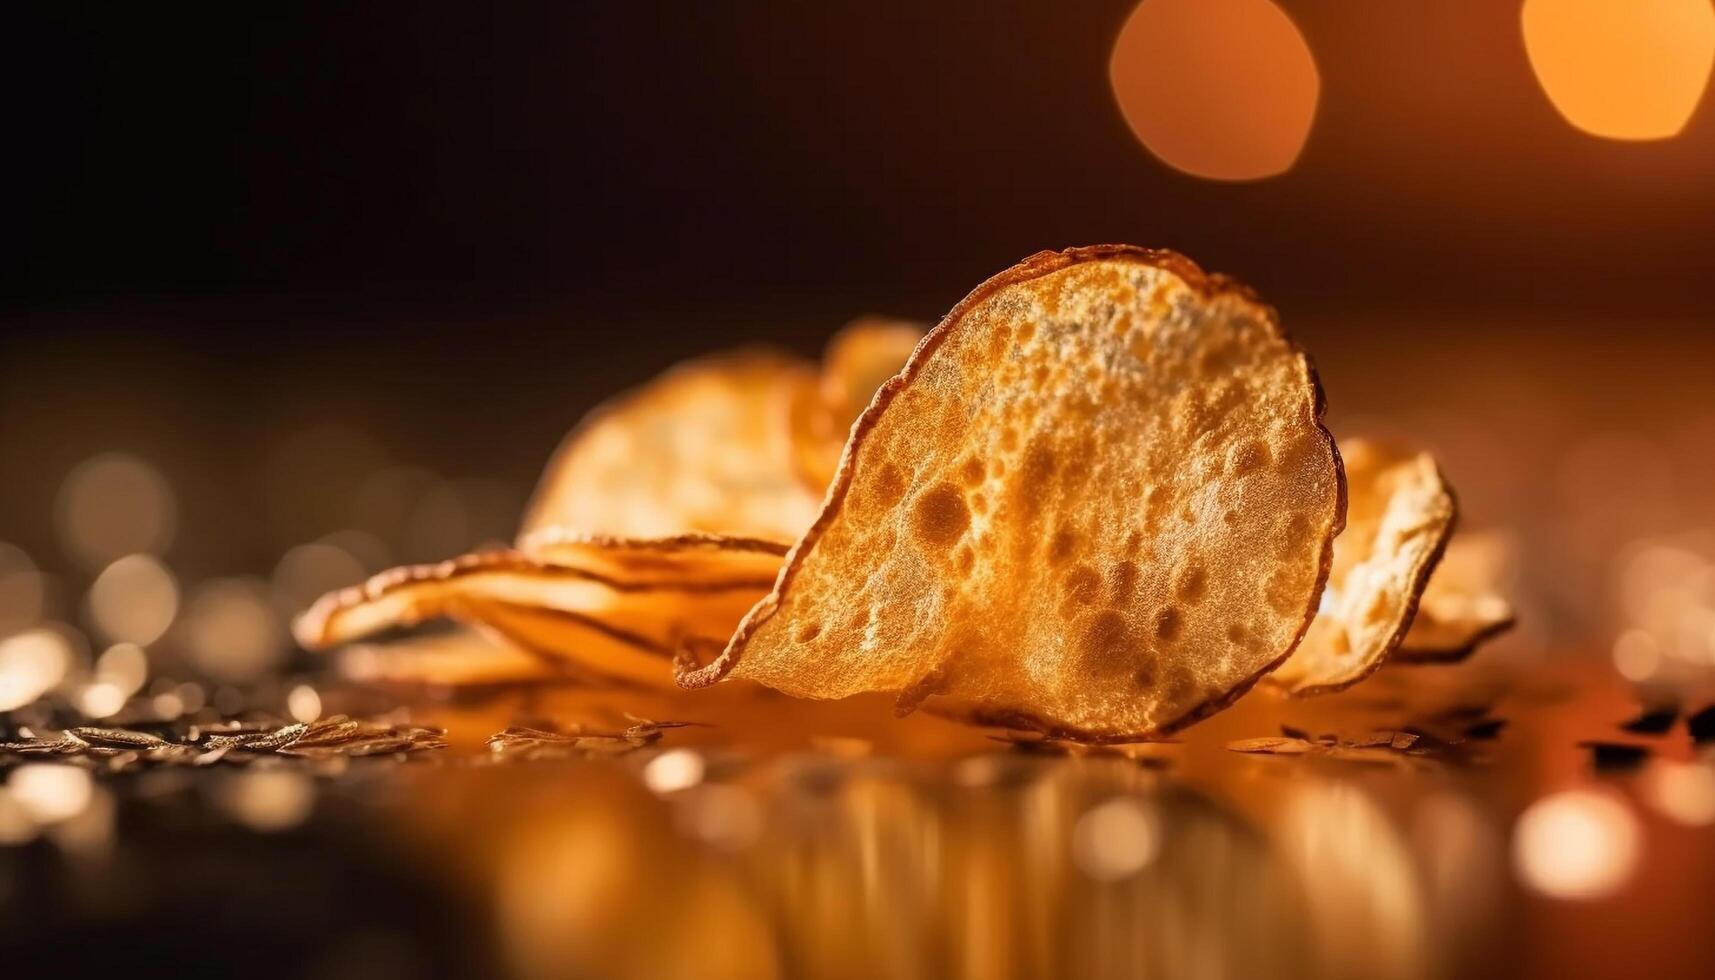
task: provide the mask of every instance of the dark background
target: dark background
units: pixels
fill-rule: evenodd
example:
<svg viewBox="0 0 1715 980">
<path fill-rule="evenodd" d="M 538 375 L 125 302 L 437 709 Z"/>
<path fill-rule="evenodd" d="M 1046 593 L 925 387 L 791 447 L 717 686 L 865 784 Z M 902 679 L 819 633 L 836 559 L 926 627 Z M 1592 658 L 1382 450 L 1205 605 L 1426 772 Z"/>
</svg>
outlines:
<svg viewBox="0 0 1715 980">
<path fill-rule="evenodd" d="M 0 536 L 46 550 L 45 512 L 66 469 L 95 450 L 123 448 L 160 464 L 203 526 L 242 527 L 255 502 L 241 482 L 291 433 L 337 421 L 370 432 L 392 457 L 527 486 L 555 439 L 588 405 L 682 356 L 745 340 L 776 341 L 810 354 L 847 317 L 873 310 L 932 320 L 983 278 L 1037 249 L 1114 240 L 1172 247 L 1258 286 L 1323 363 L 1334 407 L 1371 411 L 1341 356 L 1361 348 L 1375 372 L 1405 360 L 1422 373 L 1451 373 L 1440 352 L 1497 344 L 1518 368 L 1576 335 L 1586 363 L 1628 346 L 1677 363 L 1701 336 L 1715 228 L 1715 120 L 1706 101 L 1678 140 L 1633 145 L 1590 138 L 1562 121 L 1529 73 L 1513 4 L 1481 0 L 1285 0 L 1321 67 L 1321 108 L 1298 167 L 1278 179 L 1233 185 L 1184 177 L 1151 158 L 1126 128 L 1107 85 L 1107 53 L 1132 2 L 863 3 L 301 4 L 170 9 L 155 5 L 50 5 L 3 25 L 5 247 L 0 269 L 0 456 L 7 482 Z M 269 561 L 267 541 L 207 553 L 212 565 Z"/>
<path fill-rule="evenodd" d="M 1715 195 L 1714 128 L 1703 110 L 1679 141 L 1635 145 L 1590 139 L 1559 120 L 1529 74 L 1513 4 L 1466 0 L 1401 0 L 1387 5 L 1285 0 L 1318 58 L 1324 82 L 1316 129 L 1297 170 L 1281 179 L 1232 186 L 1177 176 L 1141 151 L 1115 110 L 1106 79 L 1107 52 L 1131 0 L 1105 2 L 626 4 L 301 4 L 194 12 L 72 4 L 7 26 L 8 298 L 28 311 L 251 294 L 318 310 L 455 304 L 486 312 L 521 307 L 655 308 L 694 319 L 736 307 L 838 315 L 873 303 L 932 315 L 984 274 L 1036 248 L 1114 239 L 1169 245 L 1252 280 L 1282 304 L 1582 307 L 1627 287 L 1651 310 L 1675 310 L 1702 291 Z"/>
</svg>

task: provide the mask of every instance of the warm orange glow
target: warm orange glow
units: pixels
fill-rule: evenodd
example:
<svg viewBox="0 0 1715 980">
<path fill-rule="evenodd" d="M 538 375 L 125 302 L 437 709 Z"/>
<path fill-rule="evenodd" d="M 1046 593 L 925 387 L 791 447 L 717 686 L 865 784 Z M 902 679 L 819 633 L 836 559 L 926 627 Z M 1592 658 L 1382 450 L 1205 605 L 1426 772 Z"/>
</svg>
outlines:
<svg viewBox="0 0 1715 980">
<path fill-rule="evenodd" d="M 108 640 L 145 646 L 154 642 L 164 634 L 176 617 L 179 603 L 179 592 L 176 578 L 159 560 L 148 554 L 135 554 L 121 558 L 106 567 L 92 584 L 87 597 L 88 612 L 93 625 Z"/>
<path fill-rule="evenodd" d="M 1521 816 L 1514 831 L 1513 852 L 1515 869 L 1524 883 L 1542 894 L 1558 899 L 1590 899 L 1610 894 L 1624 885 L 1634 871 L 1641 845 L 1641 832 L 1636 818 L 1624 802 L 1607 791 L 1572 790 L 1556 793 L 1534 802 Z"/>
<path fill-rule="evenodd" d="M 1715 6 L 1708 0 L 1527 0 L 1521 11 L 1525 45 L 1533 69 L 1553 105 L 1572 125 L 1593 135 L 1622 140 L 1651 140 L 1672 137 L 1684 128 L 1705 90 L 1715 59 Z"/>
<path fill-rule="evenodd" d="M 662 753 L 650 761 L 644 769 L 643 778 L 646 785 L 655 792 L 665 794 L 687 789 L 703 781 L 705 770 L 705 763 L 701 755 L 690 749 L 673 749 Z"/>
<path fill-rule="evenodd" d="M 1118 797 L 1091 809 L 1082 816 L 1074 827 L 1071 842 L 1073 860 L 1085 874 L 1097 881 L 1119 881 L 1136 874 L 1155 860 L 1161 847 L 1160 819 L 1154 808 L 1142 800 L 1130 797 Z"/>
<path fill-rule="evenodd" d="M 1143 0 L 1123 25 L 1113 49 L 1109 73 L 1123 116 L 1147 149 L 1172 167 L 1197 176 L 1225 180 L 1252 180 L 1280 174 L 1291 168 L 1308 138 L 1318 101 L 1319 75 L 1307 43 L 1287 15 L 1270 0 Z"/>
<path fill-rule="evenodd" d="M 291 689 L 287 697 L 287 709 L 292 718 L 300 723 L 309 724 L 320 718 L 323 708 L 319 693 L 310 685 L 300 684 Z"/>
</svg>

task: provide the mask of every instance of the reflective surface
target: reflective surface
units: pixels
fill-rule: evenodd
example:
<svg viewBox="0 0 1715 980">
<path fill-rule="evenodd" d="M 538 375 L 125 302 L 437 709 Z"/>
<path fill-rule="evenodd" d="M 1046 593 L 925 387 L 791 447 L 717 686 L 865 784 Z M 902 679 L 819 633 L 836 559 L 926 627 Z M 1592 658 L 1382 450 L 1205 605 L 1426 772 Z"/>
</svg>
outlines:
<svg viewBox="0 0 1715 980">
<path fill-rule="evenodd" d="M 653 938 L 689 972 L 737 954 L 736 975 L 858 975 L 883 962 L 889 975 L 1256 975 L 1443 976 L 1493 972 L 1497 963 L 1549 969 L 1581 938 L 1565 928 L 1594 913 L 1680 934 L 1677 948 L 1634 951 L 1672 973 L 1709 952 L 1692 931 L 1695 911 L 1662 894 L 1659 878 L 1679 879 L 1673 890 L 1707 895 L 1707 835 L 1671 825 L 1636 788 L 1642 777 L 1595 778 L 1569 734 L 1602 735 L 1604 712 L 1625 711 L 1622 700 L 1561 700 L 1553 689 L 1531 690 L 1498 703 L 1511 723 L 1477 761 L 1453 764 L 1434 759 L 1255 757 L 1227 752 L 1225 736 L 1273 730 L 1285 716 L 1354 733 L 1421 707 L 1427 717 L 1447 704 L 1396 708 L 1354 703 L 1336 714 L 1286 715 L 1270 700 L 1248 705 L 1177 744 L 1080 757 L 949 742 L 944 753 L 900 755 L 855 741 L 738 749 L 723 728 L 668 731 L 663 743 L 698 746 L 598 763 L 564 762 L 442 775 L 422 782 L 440 847 L 481 838 L 499 844 L 481 860 L 511 955 L 526 973 L 549 974 L 570 955 L 600 955 L 599 973 L 660 976 L 671 964 L 630 958 Z M 690 919 L 663 912 L 704 891 L 721 898 Z M 1520 808 L 1558 800 L 1559 818 L 1514 822 Z M 1664 749 L 1684 749 L 1682 733 L 1662 739 Z"/>
<path fill-rule="evenodd" d="M 460 854 L 492 913 L 507 964 L 523 975 L 682 976 L 1232 976 L 1697 975 L 1715 949 L 1701 926 L 1703 903 L 1715 896 L 1707 800 L 1711 766 L 1679 722 L 1657 736 L 1617 728 L 1634 711 L 1629 693 L 1594 673 L 1503 670 L 1483 664 L 1391 672 L 1361 695 L 1306 705 L 1259 693 L 1176 742 L 1097 752 L 1038 743 L 1004 746 L 924 719 L 913 751 L 890 745 L 884 706 L 836 705 L 822 722 L 842 737 L 816 737 L 802 708 L 777 718 L 762 699 L 742 708 L 752 722 L 666 730 L 660 742 L 616 757 L 446 768 L 413 782 L 411 823 L 428 852 Z M 1230 740 L 1279 730 L 1365 735 L 1409 728 L 1446 751 L 1247 755 L 1228 750 Z M 1596 768 L 1586 739 L 1643 747 L 1635 766 Z M 575 694 L 553 706 L 564 722 L 580 716 Z M 880 740 L 860 737 L 869 723 L 885 726 Z"/>
<path fill-rule="evenodd" d="M 135 964 L 143 953 L 190 965 L 235 956 L 251 975 L 710 977 L 1366 976 L 1701 976 L 1715 946 L 1703 923 L 1715 890 L 1715 758 L 1694 740 L 1711 716 L 1638 718 L 1634 693 L 1607 672 L 1513 667 L 1503 651 L 1461 667 L 1390 669 L 1350 695 L 1299 703 L 1260 691 L 1175 742 L 1096 749 L 988 735 L 928 718 L 894 719 L 881 701 L 812 705 L 745 690 L 693 699 L 540 688 L 436 699 L 418 691 L 390 728 L 328 718 L 184 735 L 234 743 L 222 758 L 173 765 L 166 750 L 125 753 L 114 729 L 80 728 L 86 751 L 0 753 L 0 904 L 6 953 L 40 948 L 38 934 L 129 937 L 125 945 L 60 946 L 66 971 Z M 314 705 L 359 711 L 402 694 L 327 686 Z M 187 939 L 178 910 L 186 902 L 224 908 Z M 252 943 L 280 943 L 279 959 L 255 963 Z M 287 698 L 307 712 L 306 685 Z"/>
</svg>

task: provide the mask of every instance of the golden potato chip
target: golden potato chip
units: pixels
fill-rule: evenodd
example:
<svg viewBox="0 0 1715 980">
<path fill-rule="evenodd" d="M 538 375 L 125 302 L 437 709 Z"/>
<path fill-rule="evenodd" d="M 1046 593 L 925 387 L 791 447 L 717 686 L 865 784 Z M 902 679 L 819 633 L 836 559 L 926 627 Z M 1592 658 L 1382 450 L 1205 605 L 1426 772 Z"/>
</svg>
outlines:
<svg viewBox="0 0 1715 980">
<path fill-rule="evenodd" d="M 673 585 L 697 581 L 721 582 L 736 579 L 759 581 L 772 578 L 778 570 L 788 546 L 770 540 L 698 533 L 688 533 L 652 539 L 630 539 L 578 533 L 561 527 L 545 527 L 520 535 L 518 550 L 547 564 L 574 568 L 601 579 L 632 586 Z"/>
<path fill-rule="evenodd" d="M 1501 592 L 1515 562 L 1515 549 L 1510 538 L 1493 531 L 1460 534 L 1454 538 L 1428 584 L 1413 623 L 1394 659 L 1402 663 L 1446 663 L 1461 660 L 1482 644 L 1510 629 L 1516 623 L 1512 605 Z"/>
<path fill-rule="evenodd" d="M 389 685 L 471 687 L 577 681 L 586 679 L 572 662 L 553 662 L 523 650 L 499 638 L 491 638 L 478 629 L 459 629 L 447 634 L 418 637 L 408 644 L 395 646 L 360 644 L 350 647 L 339 662 L 340 672 L 346 679 L 362 683 Z"/>
<path fill-rule="evenodd" d="M 900 371 L 926 331 L 918 324 L 874 316 L 861 318 L 846 325 L 828 343 L 818 384 L 803 387 L 792 405 L 792 429 L 801 477 L 819 496 L 833 479 L 851 427 L 883 383 Z"/>
<path fill-rule="evenodd" d="M 564 660 L 604 677 L 670 686 L 673 659 L 688 652 L 719 650 L 747 610 L 771 587 L 785 548 L 768 542 L 695 535 L 660 540 L 578 539 L 561 536 L 551 540 L 533 539 L 534 552 L 506 551 L 473 554 L 437 564 L 394 569 L 358 586 L 325 596 L 293 625 L 299 643 L 310 649 L 333 647 L 386 629 L 444 617 L 483 627 L 523 650 L 550 660 Z"/>
<path fill-rule="evenodd" d="M 1088 739 L 1142 738 L 1176 729 L 1225 706 L 1291 653 L 1314 613 L 1344 511 L 1343 480 L 1331 438 L 1322 425 L 1320 388 L 1306 359 L 1249 291 L 1172 253 L 1103 245 L 1035 256 L 979 286 L 921 344 L 902 373 L 884 386 L 858 422 L 820 517 L 791 553 L 774 590 L 752 610 L 715 663 L 680 674 L 688 688 L 740 676 L 800 697 L 835 698 L 873 690 L 900 692 L 901 711 L 923 704 L 935 713 Z"/>
<path fill-rule="evenodd" d="M 822 489 L 809 490 L 796 474 L 789 410 L 794 393 L 814 384 L 812 367 L 797 358 L 759 349 L 699 358 L 673 368 L 641 388 L 598 407 L 566 438 L 548 465 L 526 515 L 523 534 L 556 525 L 583 533 L 654 539 L 687 532 L 704 532 L 791 542 L 815 519 Z"/>
<path fill-rule="evenodd" d="M 1335 541 L 1333 566 L 1315 619 L 1298 649 L 1269 679 L 1296 695 L 1327 693 L 1350 687 L 1378 669 L 1403 640 L 1431 574 L 1453 531 L 1457 509 L 1452 491 L 1428 453 L 1415 453 L 1361 439 L 1341 443 L 1349 494 L 1347 526 Z"/>
</svg>

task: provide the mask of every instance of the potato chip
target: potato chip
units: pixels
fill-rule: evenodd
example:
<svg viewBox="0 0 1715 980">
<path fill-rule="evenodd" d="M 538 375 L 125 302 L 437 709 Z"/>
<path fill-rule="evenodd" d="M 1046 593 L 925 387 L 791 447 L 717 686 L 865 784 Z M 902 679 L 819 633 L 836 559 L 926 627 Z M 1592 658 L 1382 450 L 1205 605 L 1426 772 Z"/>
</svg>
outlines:
<svg viewBox="0 0 1715 980">
<path fill-rule="evenodd" d="M 412 686 L 480 687 L 548 683 L 568 683 L 591 680 L 570 661 L 552 662 L 485 633 L 478 629 L 459 629 L 448 633 L 417 637 L 405 645 L 356 644 L 349 648 L 339 662 L 340 674 L 350 681 L 369 684 Z"/>
<path fill-rule="evenodd" d="M 795 471 L 789 407 L 795 392 L 814 386 L 813 368 L 799 359 L 762 349 L 699 358 L 671 369 L 639 389 L 598 407 L 566 438 L 547 467 L 528 510 L 522 533 L 557 525 L 583 533 L 654 539 L 692 531 L 792 542 L 808 527 L 818 510 L 822 488 L 808 489 Z"/>
<path fill-rule="evenodd" d="M 884 386 L 857 423 L 820 518 L 792 552 L 774 590 L 750 613 L 716 662 L 680 675 L 688 688 L 740 676 L 800 697 L 835 698 L 875 690 L 899 692 L 902 712 L 921 704 L 939 714 L 1087 739 L 1139 738 L 1171 731 L 1225 706 L 1288 655 L 1313 617 L 1344 511 L 1343 480 L 1331 437 L 1321 425 L 1321 392 L 1307 360 L 1247 290 L 1172 253 L 1104 246 L 1037 255 L 977 287 L 920 345 L 903 372 Z"/>
<path fill-rule="evenodd" d="M 818 384 L 802 388 L 792 407 L 792 428 L 799 469 L 806 484 L 820 495 L 833 479 L 851 427 L 883 383 L 901 370 L 926 331 L 918 324 L 874 316 L 861 318 L 846 325 L 828 343 Z"/>
<path fill-rule="evenodd" d="M 358 586 L 325 596 L 293 625 L 299 643 L 310 649 L 332 647 L 387 629 L 444 617 L 483 627 L 521 649 L 551 661 L 564 660 L 607 678 L 670 686 L 674 657 L 719 650 L 747 610 L 771 588 L 785 548 L 768 542 L 694 535 L 658 540 L 582 539 L 560 536 L 552 540 L 532 539 L 533 551 L 480 552 L 437 564 L 394 569 Z"/>
<path fill-rule="evenodd" d="M 1515 562 L 1515 548 L 1510 538 L 1496 532 L 1487 531 L 1455 536 L 1424 592 L 1416 617 L 1394 659 L 1401 663 L 1446 663 L 1461 660 L 1484 643 L 1510 629 L 1516 623 L 1513 607 L 1501 592 Z"/>
<path fill-rule="evenodd" d="M 1453 531 L 1457 510 L 1452 492 L 1431 456 L 1360 439 L 1341 443 L 1349 491 L 1347 527 L 1335 541 L 1333 567 L 1320 602 L 1320 610 L 1299 648 L 1269 679 L 1296 695 L 1328 693 L 1350 687 L 1380 667 L 1400 644 L 1410 626 L 1427 582 Z"/>
</svg>

